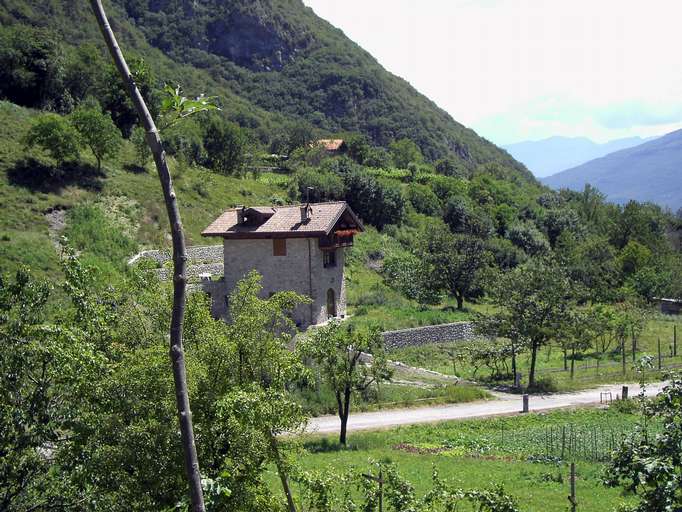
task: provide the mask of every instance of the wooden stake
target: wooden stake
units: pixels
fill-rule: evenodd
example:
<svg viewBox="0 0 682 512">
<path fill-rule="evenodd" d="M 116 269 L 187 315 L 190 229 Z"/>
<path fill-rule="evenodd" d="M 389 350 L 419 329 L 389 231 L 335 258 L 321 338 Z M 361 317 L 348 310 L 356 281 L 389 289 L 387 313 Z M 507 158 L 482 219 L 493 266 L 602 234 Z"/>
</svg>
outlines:
<svg viewBox="0 0 682 512">
<path fill-rule="evenodd" d="M 661 370 L 662 368 L 662 362 L 661 347 L 661 343 L 660 336 L 657 341 L 658 355 L 658 369 Z"/>
<path fill-rule="evenodd" d="M 673 327 L 673 356 L 677 356 L 677 333 L 676 324 L 674 324 Z"/>
<path fill-rule="evenodd" d="M 174 271 L 173 276 L 173 303 L 170 327 L 170 356 L 173 370 L 177 407 L 186 474 L 189 482 L 190 499 L 193 512 L 205 512 L 199 465 L 194 437 L 186 376 L 183 343 L 183 325 L 186 297 L 186 265 L 187 257 L 183 230 L 178 206 L 169 170 L 159 134 L 152 117 L 130 71 L 106 16 L 101 0 L 91 0 L 91 6 L 108 49 L 138 114 L 141 123 L 146 133 L 146 139 L 154 158 L 166 206 L 172 238 Z"/>
<path fill-rule="evenodd" d="M 576 512 L 577 508 L 576 493 L 575 478 L 576 480 L 575 467 L 575 463 L 572 462 L 570 465 L 570 494 L 568 498 L 571 508 L 571 512 Z"/>
</svg>

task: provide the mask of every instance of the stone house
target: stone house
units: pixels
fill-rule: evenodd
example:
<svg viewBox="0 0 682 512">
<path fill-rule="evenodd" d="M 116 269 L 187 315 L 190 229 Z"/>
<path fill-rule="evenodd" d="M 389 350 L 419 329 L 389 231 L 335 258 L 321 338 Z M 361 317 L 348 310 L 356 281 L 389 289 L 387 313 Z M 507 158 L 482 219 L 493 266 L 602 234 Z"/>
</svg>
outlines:
<svg viewBox="0 0 682 512">
<path fill-rule="evenodd" d="M 263 296 L 267 297 L 278 291 L 291 290 L 310 297 L 313 302 L 297 307 L 293 314 L 294 323 L 301 328 L 322 323 L 333 317 L 343 318 L 346 313 L 346 292 L 344 278 L 344 249 L 353 245 L 353 237 L 364 229 L 359 219 L 345 202 L 328 202 L 292 206 L 240 207 L 227 210 L 202 232 L 203 237 L 223 237 L 224 275 L 221 280 L 208 282 L 204 288 L 212 296 L 212 311 L 215 317 L 228 318 L 229 296 L 239 280 L 255 268 L 262 276 Z"/>
</svg>

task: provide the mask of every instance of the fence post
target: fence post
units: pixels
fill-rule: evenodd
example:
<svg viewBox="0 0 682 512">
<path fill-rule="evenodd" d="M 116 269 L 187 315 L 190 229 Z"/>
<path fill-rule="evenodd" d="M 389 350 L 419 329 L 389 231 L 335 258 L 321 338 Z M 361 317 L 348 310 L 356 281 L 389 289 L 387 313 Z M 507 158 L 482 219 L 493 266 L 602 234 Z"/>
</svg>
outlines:
<svg viewBox="0 0 682 512">
<path fill-rule="evenodd" d="M 576 492 L 575 481 L 576 477 L 575 470 L 575 464 L 573 461 L 570 466 L 570 494 L 568 498 L 571 506 L 571 512 L 576 512 L 577 508 Z"/>
<path fill-rule="evenodd" d="M 673 356 L 677 356 L 677 333 L 676 324 L 674 324 L 673 327 Z"/>
<path fill-rule="evenodd" d="M 523 406 L 522 413 L 528 413 L 529 411 L 529 396 L 528 394 L 524 394 L 523 397 Z"/>
<path fill-rule="evenodd" d="M 658 369 L 661 370 L 662 368 L 662 362 L 661 345 L 660 336 L 657 341 L 658 357 Z"/>
<path fill-rule="evenodd" d="M 628 386 L 622 386 L 622 395 L 621 393 L 622 400 L 627 400 L 628 398 L 629 389 Z"/>
</svg>

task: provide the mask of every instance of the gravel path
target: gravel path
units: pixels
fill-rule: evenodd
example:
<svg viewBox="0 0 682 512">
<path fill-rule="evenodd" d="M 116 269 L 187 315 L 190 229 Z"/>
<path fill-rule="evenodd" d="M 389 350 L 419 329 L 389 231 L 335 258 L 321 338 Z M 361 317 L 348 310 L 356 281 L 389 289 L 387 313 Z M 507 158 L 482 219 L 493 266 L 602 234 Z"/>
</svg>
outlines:
<svg viewBox="0 0 682 512">
<path fill-rule="evenodd" d="M 487 417 L 519 413 L 522 408 L 522 396 L 496 392 L 493 400 L 405 409 L 398 409 L 367 412 L 351 413 L 348 423 L 348 431 L 369 430 L 378 430 L 403 425 Z M 628 384 L 606 385 L 597 388 L 570 393 L 562 393 L 547 395 L 531 395 L 530 400 L 530 412 L 536 412 L 569 407 L 600 404 L 600 393 L 610 392 L 613 398 L 620 394 L 623 385 L 629 385 L 629 396 L 633 397 L 640 393 L 640 385 L 629 383 Z M 334 433 L 340 429 L 340 419 L 336 416 L 322 416 L 310 419 L 307 429 L 308 433 Z M 647 386 L 647 395 L 658 394 L 666 383 L 655 383 Z"/>
</svg>

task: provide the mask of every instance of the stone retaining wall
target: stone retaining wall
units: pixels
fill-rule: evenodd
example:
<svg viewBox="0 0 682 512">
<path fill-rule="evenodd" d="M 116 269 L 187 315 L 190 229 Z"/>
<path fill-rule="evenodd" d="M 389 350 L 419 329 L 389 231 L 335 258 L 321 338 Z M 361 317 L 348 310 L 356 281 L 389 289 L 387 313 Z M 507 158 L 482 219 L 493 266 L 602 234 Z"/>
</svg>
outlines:
<svg viewBox="0 0 682 512">
<path fill-rule="evenodd" d="M 458 322 L 453 323 L 384 332 L 383 335 L 386 348 L 391 349 L 435 343 L 470 340 L 476 337 L 474 333 L 472 322 Z"/>
<path fill-rule="evenodd" d="M 223 245 L 199 246 L 192 246 L 187 248 L 188 263 L 206 263 L 213 262 L 222 264 L 223 260 Z M 145 250 L 132 257 L 127 264 L 131 265 L 141 258 L 149 259 L 153 260 L 162 265 L 166 262 L 171 260 L 171 253 L 167 250 Z"/>
</svg>

